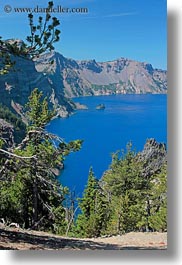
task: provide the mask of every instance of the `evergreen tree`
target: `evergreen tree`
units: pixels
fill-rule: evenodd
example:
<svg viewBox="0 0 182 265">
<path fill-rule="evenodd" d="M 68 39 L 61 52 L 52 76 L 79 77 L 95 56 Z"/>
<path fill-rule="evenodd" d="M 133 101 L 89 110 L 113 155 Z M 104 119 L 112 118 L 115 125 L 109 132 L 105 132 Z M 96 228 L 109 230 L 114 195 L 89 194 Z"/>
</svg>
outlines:
<svg viewBox="0 0 182 265">
<path fill-rule="evenodd" d="M 148 182 L 147 188 L 143 193 L 144 197 L 143 202 L 143 215 L 141 220 L 138 224 L 139 228 L 140 226 L 145 227 L 146 232 L 147 231 L 163 231 L 167 230 L 167 166 L 163 165 L 161 169 L 156 173 L 148 178 L 147 182 Z"/>
<path fill-rule="evenodd" d="M 20 225 L 27 228 L 48 230 L 52 229 L 55 231 L 64 231 L 63 227 L 65 223 L 65 212 L 62 204 L 66 190 L 58 182 L 55 173 L 55 168 L 60 168 L 63 162 L 64 157 L 70 153 L 70 152 L 79 150 L 81 146 L 81 141 L 77 140 L 66 144 L 58 137 L 47 132 L 44 128 L 54 114 L 48 110 L 48 104 L 45 98 L 42 101 L 42 93 L 35 89 L 30 96 L 27 106 L 27 119 L 29 123 L 27 127 L 27 132 L 26 136 L 21 143 L 10 151 L 0 150 L 4 153 L 4 158 L 1 162 L 3 167 L 1 171 L 2 184 L 0 189 L 1 217 L 14 222 L 18 220 Z M 17 197 L 15 200 L 15 194 L 17 191 Z"/>
<path fill-rule="evenodd" d="M 139 161 L 136 154 L 132 150 L 131 144 L 128 144 L 126 153 L 123 152 L 120 159 L 117 152 L 113 157 L 112 163 L 109 170 L 104 175 L 102 179 L 104 191 L 109 194 L 110 200 L 110 204 L 109 208 L 111 209 L 106 231 L 107 234 L 120 234 L 132 231 L 163 231 L 167 228 L 166 217 L 167 208 L 166 183 L 167 178 L 166 175 L 166 165 L 156 171 L 152 168 L 147 176 L 143 176 L 143 171 L 146 166 L 145 161 Z"/>
<path fill-rule="evenodd" d="M 92 167 L 89 172 L 87 185 L 84 191 L 83 197 L 79 205 L 81 210 L 81 214 L 78 216 L 76 224 L 76 232 L 77 232 L 79 236 L 86 237 L 96 237 L 100 236 L 105 229 L 108 214 L 107 209 L 108 201 L 99 184 L 99 181 L 96 179 L 92 169 Z"/>
<path fill-rule="evenodd" d="M 64 157 L 73 151 L 78 151 L 82 145 L 80 140 L 73 141 L 67 144 L 58 137 L 45 131 L 46 124 L 50 121 L 55 113 L 49 111 L 47 100 L 42 98 L 42 93 L 35 89 L 30 96 L 27 106 L 27 114 L 28 125 L 23 135 L 19 136 L 20 145 L 8 147 L 4 146 L 5 140 L 0 134 L 0 179 L 1 183 L 0 188 L 0 217 L 4 218 L 7 222 L 17 222 L 23 227 L 37 229 L 53 229 L 57 232 L 63 232 L 65 220 L 65 211 L 62 204 L 66 190 L 58 182 L 55 172 L 62 167 Z M 0 74 L 6 74 L 14 65 L 14 60 L 16 56 L 31 60 L 47 50 L 52 51 L 54 48 L 53 44 L 59 40 L 60 30 L 56 29 L 60 24 L 58 19 L 50 15 L 53 2 L 49 2 L 45 18 L 39 17 L 38 25 L 35 25 L 33 14 L 28 15 L 30 30 L 30 36 L 27 37 L 27 43 L 16 41 L 5 41 L 0 36 Z M 23 127 L 21 121 L 15 119 L 16 126 Z M 13 120 L 15 117 L 11 115 Z M 24 135 L 24 139 L 21 140 Z"/>
<path fill-rule="evenodd" d="M 140 164 L 135 161 L 135 153 L 132 149 L 131 143 L 127 144 L 127 149 L 126 153 L 123 152 L 122 156 L 119 160 L 118 154 L 114 154 L 113 159 L 111 166 L 111 169 L 107 171 L 103 178 L 104 186 L 108 193 L 110 193 L 111 199 L 111 203 L 112 213 L 110 216 L 110 225 L 108 225 L 108 233 L 112 233 L 116 234 L 123 233 L 135 230 L 138 217 L 137 210 L 135 216 L 133 216 L 133 213 L 137 207 L 138 201 L 141 195 L 140 191 L 144 184 L 143 180 L 140 176 Z"/>
<path fill-rule="evenodd" d="M 57 28 L 60 24 L 59 20 L 55 17 L 51 17 L 51 10 L 54 4 L 51 0 L 48 4 L 46 15 L 44 20 L 40 15 L 37 26 L 34 22 L 34 17 L 32 13 L 28 15 L 30 30 L 30 35 L 26 38 L 27 43 L 23 42 L 12 41 L 8 41 L 4 40 L 0 36 L 0 74 L 7 74 L 14 65 L 15 63 L 14 57 L 19 56 L 17 57 L 22 57 L 28 59 L 32 59 L 39 56 L 42 52 L 54 50 L 53 44 L 58 41 L 59 41 L 60 37 L 60 30 Z"/>
</svg>

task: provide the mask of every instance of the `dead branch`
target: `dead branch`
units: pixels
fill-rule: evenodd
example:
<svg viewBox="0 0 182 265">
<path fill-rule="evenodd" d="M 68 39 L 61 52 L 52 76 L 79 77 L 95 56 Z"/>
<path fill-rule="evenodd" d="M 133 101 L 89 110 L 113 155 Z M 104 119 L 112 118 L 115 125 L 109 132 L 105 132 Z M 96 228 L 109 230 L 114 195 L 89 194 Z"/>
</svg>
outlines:
<svg viewBox="0 0 182 265">
<path fill-rule="evenodd" d="M 29 156 L 30 157 L 24 156 L 20 156 L 5 150 L 0 148 L 0 152 L 4 153 L 10 156 L 20 159 L 33 159 L 34 158 L 35 160 L 36 156 L 37 155 Z"/>
</svg>

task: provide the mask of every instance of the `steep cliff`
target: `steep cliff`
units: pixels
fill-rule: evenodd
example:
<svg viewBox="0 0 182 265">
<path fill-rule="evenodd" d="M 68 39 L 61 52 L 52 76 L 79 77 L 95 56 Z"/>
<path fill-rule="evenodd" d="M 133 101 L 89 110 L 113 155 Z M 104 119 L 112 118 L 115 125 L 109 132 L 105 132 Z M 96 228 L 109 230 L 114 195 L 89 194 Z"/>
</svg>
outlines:
<svg viewBox="0 0 182 265">
<path fill-rule="evenodd" d="M 14 109 L 17 113 L 21 114 L 22 108 L 26 103 L 31 92 L 35 88 L 37 88 L 44 93 L 42 94 L 47 97 L 49 102 L 50 108 L 56 109 L 57 115 L 63 117 L 69 115 L 69 113 L 73 111 L 74 104 L 65 98 L 59 87 L 56 86 L 56 82 L 53 83 L 48 76 L 46 76 L 42 73 L 37 72 L 35 65 L 33 61 L 18 57 L 15 57 L 11 59 L 16 62 L 15 66 L 8 74 L 0 76 L 0 103 L 10 108 L 10 109 Z"/>
<path fill-rule="evenodd" d="M 36 62 L 36 68 L 38 72 L 43 73 L 51 80 L 55 87 L 56 87 L 68 97 L 73 97 L 91 95 L 128 94 L 139 94 L 152 93 L 163 94 L 167 93 L 167 72 L 163 70 L 154 69 L 151 64 L 131 60 L 123 58 L 120 58 L 116 60 L 107 62 L 96 62 L 95 60 L 81 61 L 77 61 L 72 59 L 68 59 L 56 52 L 53 52 L 42 55 Z"/>
<path fill-rule="evenodd" d="M 21 114 L 22 108 L 27 101 L 31 92 L 35 87 L 39 88 L 48 99 L 50 107 L 56 109 L 57 116 L 65 117 L 69 115 L 73 110 L 77 108 L 75 104 L 67 98 L 92 95 L 128 94 L 163 93 L 167 93 L 167 71 L 155 69 L 149 64 L 130 60 L 123 58 L 114 61 L 106 62 L 96 62 L 95 60 L 81 61 L 76 61 L 72 59 L 68 59 L 56 52 L 52 52 L 41 55 L 35 62 L 18 57 L 12 58 L 16 63 L 14 69 L 9 72 L 8 74 L 0 76 L 0 103 L 1 103 L 13 109 L 18 113 Z"/>
</svg>

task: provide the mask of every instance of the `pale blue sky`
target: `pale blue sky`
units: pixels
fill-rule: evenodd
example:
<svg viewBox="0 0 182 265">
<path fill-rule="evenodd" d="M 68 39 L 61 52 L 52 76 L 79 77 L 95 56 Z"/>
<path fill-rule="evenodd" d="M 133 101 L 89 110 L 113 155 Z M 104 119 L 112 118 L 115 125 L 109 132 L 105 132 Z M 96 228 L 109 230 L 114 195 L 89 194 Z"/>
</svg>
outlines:
<svg viewBox="0 0 182 265">
<path fill-rule="evenodd" d="M 166 0 L 54 0 L 55 6 L 60 5 L 63 7 L 86 7 L 90 11 L 86 14 L 54 14 L 61 22 L 60 28 L 61 32 L 61 41 L 56 46 L 56 50 L 65 56 L 75 59 L 96 59 L 96 61 L 104 61 L 113 60 L 122 57 L 151 63 L 155 68 L 167 69 L 167 20 Z M 42 0 L 14 0 L 0 1 L 0 34 L 4 39 L 9 38 L 20 38 L 25 39 L 29 32 L 27 14 L 13 12 L 9 13 L 4 13 L 4 6 L 9 4 L 12 8 L 17 7 L 29 7 L 34 8 L 38 5 L 41 7 L 46 7 L 48 1 Z"/>
</svg>

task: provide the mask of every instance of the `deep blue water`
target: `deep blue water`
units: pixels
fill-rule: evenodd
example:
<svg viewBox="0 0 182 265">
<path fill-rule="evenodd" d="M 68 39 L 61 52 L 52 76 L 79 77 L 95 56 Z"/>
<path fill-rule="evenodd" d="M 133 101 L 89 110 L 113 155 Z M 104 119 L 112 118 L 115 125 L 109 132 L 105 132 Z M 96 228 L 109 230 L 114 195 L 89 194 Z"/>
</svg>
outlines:
<svg viewBox="0 0 182 265">
<path fill-rule="evenodd" d="M 126 147 L 127 142 L 132 141 L 133 145 L 137 151 L 142 150 L 147 138 L 154 138 L 160 142 L 167 142 L 167 95 L 113 95 L 109 96 L 83 97 L 74 99 L 74 101 L 85 104 L 90 108 L 87 110 L 80 110 L 70 117 L 65 119 L 54 119 L 48 127 L 49 132 L 57 134 L 63 138 L 67 142 L 76 139 L 83 139 L 84 141 L 82 149 L 78 152 L 70 154 L 65 161 L 65 168 L 60 177 L 61 184 L 68 186 L 72 191 L 75 190 L 77 196 L 81 196 L 87 180 L 89 168 L 92 166 L 97 179 L 101 177 L 103 173 L 108 167 L 111 161 L 111 154 Z M 95 110 L 96 106 L 101 103 L 104 103 L 106 107 L 105 110 Z"/>
</svg>

